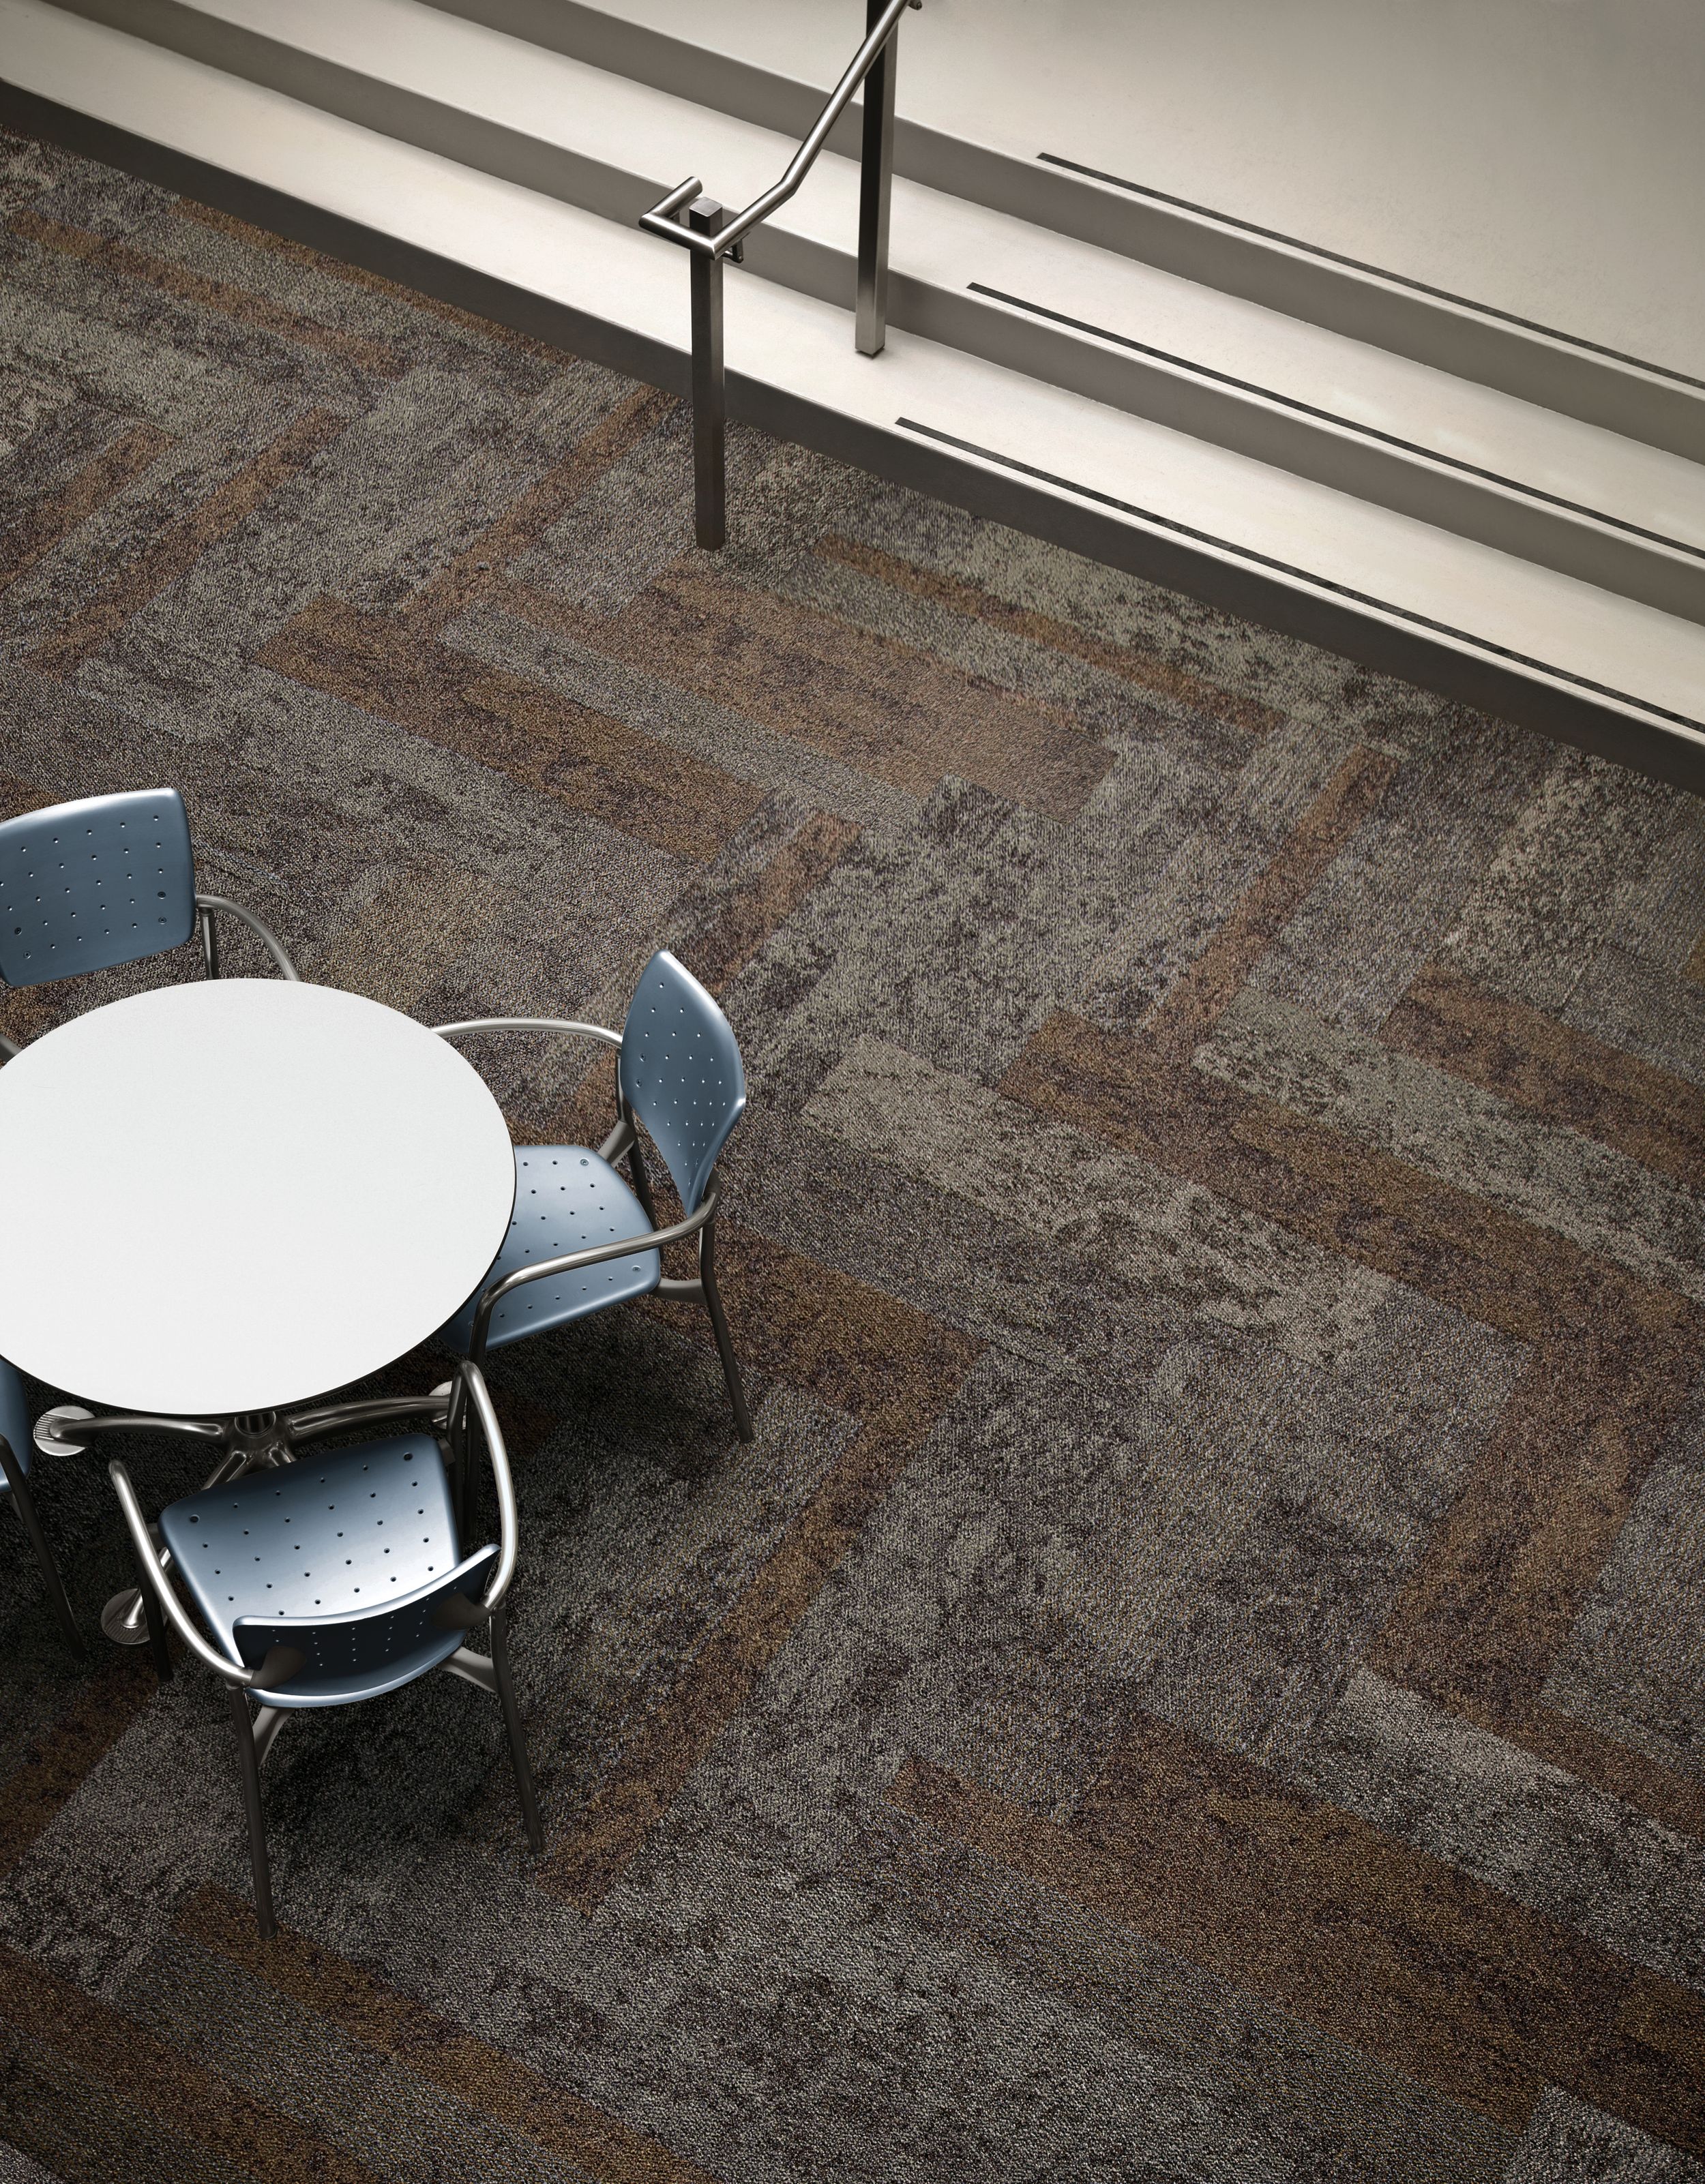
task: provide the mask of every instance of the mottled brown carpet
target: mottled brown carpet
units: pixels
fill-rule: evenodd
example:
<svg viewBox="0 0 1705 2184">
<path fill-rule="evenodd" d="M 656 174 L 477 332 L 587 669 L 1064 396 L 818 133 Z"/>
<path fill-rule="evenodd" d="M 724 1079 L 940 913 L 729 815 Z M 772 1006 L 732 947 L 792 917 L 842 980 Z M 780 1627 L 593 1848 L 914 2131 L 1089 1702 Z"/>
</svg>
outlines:
<svg viewBox="0 0 1705 2184">
<path fill-rule="evenodd" d="M 516 1449 L 526 1540 L 515 1640 L 549 1842 L 525 1856 L 493 1708 L 445 1679 L 289 1729 L 266 1774 L 283 1935 L 255 1942 L 222 1695 L 105 1646 L 85 1674 L 59 1646 L 15 1521 L 0 1513 L 0 2129 L 4 2180 L 599 2179 L 599 2184 L 816 2184 L 816 2180 L 1660 2184 L 1705 2178 L 1705 807 L 1650 783 L 748 431 L 733 434 L 730 550 L 691 551 L 686 423 L 668 398 L 60 152 L 3 139 L 0 814 L 99 789 L 176 783 L 190 800 L 203 881 L 273 921 L 304 969 L 421 1017 L 532 1011 L 617 1020 L 640 963 L 667 944 L 722 995 L 748 1057 L 752 1107 L 726 1167 L 730 1303 L 760 1421 L 740 1446 L 699 1316 L 637 1308 L 503 1352 L 494 1378 Z M 117 1518 L 96 1464 L 41 1467 L 39 1502 L 86 1626 L 125 1574 Z M 609 1087 L 577 1053 L 510 1045 L 484 1056 L 519 1135 L 574 1140 L 600 1128 Z M 23 1038 L 130 983 L 193 973 L 174 960 L 112 980 L 0 995 L 0 1025 Z M 183 1458 L 138 1452 L 157 1500 L 194 1482 Z"/>
</svg>

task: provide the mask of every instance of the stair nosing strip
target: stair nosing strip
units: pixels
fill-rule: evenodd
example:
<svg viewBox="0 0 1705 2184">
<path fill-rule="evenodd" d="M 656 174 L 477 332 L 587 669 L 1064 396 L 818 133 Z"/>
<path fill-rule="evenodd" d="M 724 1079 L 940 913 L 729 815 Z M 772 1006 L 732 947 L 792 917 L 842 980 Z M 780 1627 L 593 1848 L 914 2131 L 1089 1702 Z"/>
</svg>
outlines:
<svg viewBox="0 0 1705 2184">
<path fill-rule="evenodd" d="M 1705 564 L 1704 549 L 1449 454 L 1217 369 L 977 281 L 967 282 L 968 292 L 1123 348 L 1191 375 L 1329 424 L 1354 437 L 1385 444 L 1437 466 L 1484 481 L 1531 501 L 1546 504 Z"/>
<path fill-rule="evenodd" d="M 1625 365 L 1705 394 L 1705 380 L 1664 366 L 1407 276 L 1128 180 L 1050 153 L 1036 153 L 1037 160 L 1079 175 L 1156 203 L 1181 210 L 1225 227 L 1284 246 L 1316 259 L 1335 265 L 1579 350 Z"/>
<path fill-rule="evenodd" d="M 1624 705 L 1649 717 L 1667 721 L 1705 738 L 1705 722 L 1415 610 L 1381 599 L 1234 542 L 911 418 L 899 416 L 896 426 L 1234 556 L 1240 561 L 1264 567 L 1341 598 Z"/>
</svg>

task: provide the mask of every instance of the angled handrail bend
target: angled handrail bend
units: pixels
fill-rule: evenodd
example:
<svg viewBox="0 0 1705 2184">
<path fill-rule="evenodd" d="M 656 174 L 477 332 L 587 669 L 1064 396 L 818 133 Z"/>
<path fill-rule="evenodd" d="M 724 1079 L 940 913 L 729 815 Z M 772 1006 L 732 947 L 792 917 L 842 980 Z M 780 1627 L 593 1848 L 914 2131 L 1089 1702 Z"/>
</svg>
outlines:
<svg viewBox="0 0 1705 2184">
<path fill-rule="evenodd" d="M 640 226 L 716 259 L 738 254 L 744 237 L 797 192 L 811 169 L 833 126 L 878 58 L 904 11 L 922 7 L 922 0 L 888 0 L 816 121 L 778 181 L 714 234 L 701 233 L 683 227 L 673 215 L 702 189 L 698 177 L 689 178 L 639 219 Z"/>
</svg>

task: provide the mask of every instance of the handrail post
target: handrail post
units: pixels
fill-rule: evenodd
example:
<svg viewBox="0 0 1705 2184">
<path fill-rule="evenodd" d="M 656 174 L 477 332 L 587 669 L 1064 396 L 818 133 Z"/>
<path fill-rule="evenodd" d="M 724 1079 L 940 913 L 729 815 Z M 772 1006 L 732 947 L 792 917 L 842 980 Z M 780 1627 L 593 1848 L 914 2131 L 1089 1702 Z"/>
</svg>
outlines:
<svg viewBox="0 0 1705 2184">
<path fill-rule="evenodd" d="M 723 327 L 723 261 L 722 256 L 695 249 L 689 254 L 692 350 L 692 382 L 696 542 L 702 550 L 720 550 L 726 540 L 726 394 Z M 686 223 L 699 234 L 715 237 L 727 221 L 727 210 L 717 199 L 701 194 L 685 207 Z"/>
<path fill-rule="evenodd" d="M 885 344 L 895 78 L 898 37 L 897 24 L 869 70 L 864 85 L 856 298 L 855 346 L 860 354 L 872 357 L 880 354 Z M 876 30 L 888 0 L 866 0 L 866 37 Z"/>
<path fill-rule="evenodd" d="M 884 347 L 887 309 L 889 216 L 892 168 L 895 45 L 900 16 L 924 0 L 866 0 L 866 36 L 780 180 L 732 218 L 718 201 L 701 193 L 699 178 L 690 177 L 639 216 L 642 229 L 688 248 L 691 259 L 691 311 L 696 538 L 701 549 L 717 550 L 726 538 L 726 393 L 723 344 L 722 258 L 741 259 L 745 236 L 796 193 L 858 86 L 866 85 L 863 131 L 855 339 L 860 352 L 875 357 Z"/>
</svg>

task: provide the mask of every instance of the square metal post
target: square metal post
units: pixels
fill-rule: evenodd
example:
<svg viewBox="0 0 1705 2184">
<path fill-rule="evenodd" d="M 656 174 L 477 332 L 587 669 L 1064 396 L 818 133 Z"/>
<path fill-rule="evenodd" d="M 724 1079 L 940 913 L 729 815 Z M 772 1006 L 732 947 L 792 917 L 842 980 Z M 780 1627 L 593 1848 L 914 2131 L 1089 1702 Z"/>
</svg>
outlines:
<svg viewBox="0 0 1705 2184">
<path fill-rule="evenodd" d="M 721 258 L 693 249 L 690 258 L 693 408 L 696 541 L 701 549 L 717 550 L 726 540 L 726 402 L 723 332 L 723 263 Z M 686 207 L 687 224 L 700 235 L 715 236 L 729 217 L 724 206 L 713 198 L 701 194 Z"/>
<path fill-rule="evenodd" d="M 881 353 L 885 343 L 895 74 L 898 32 L 897 25 L 870 69 L 864 83 L 856 302 L 855 343 L 858 353 L 872 357 Z M 883 11 L 885 0 L 867 0 L 866 36 L 874 30 Z"/>
</svg>

